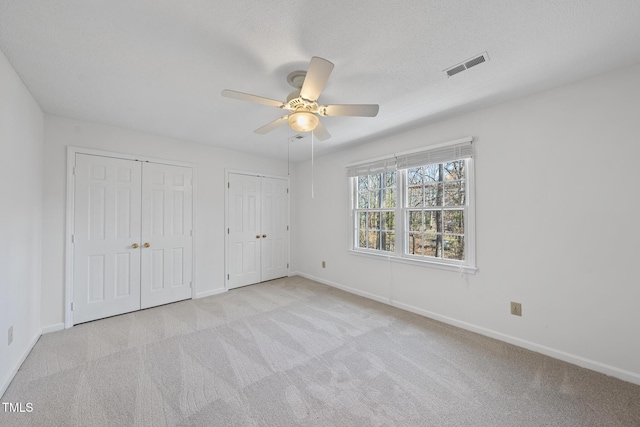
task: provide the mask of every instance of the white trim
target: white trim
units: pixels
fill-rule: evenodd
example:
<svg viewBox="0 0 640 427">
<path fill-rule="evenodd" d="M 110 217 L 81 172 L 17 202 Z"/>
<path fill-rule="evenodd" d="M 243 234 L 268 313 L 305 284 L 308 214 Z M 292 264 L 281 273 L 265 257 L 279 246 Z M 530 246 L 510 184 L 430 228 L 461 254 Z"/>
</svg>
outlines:
<svg viewBox="0 0 640 427">
<path fill-rule="evenodd" d="M 414 265 L 424 267 L 431 267 L 443 270 L 446 270 L 459 273 L 462 272 L 466 274 L 474 274 L 479 270 L 475 267 L 457 264 L 450 264 L 419 258 L 411 258 L 402 256 L 398 256 L 394 253 L 390 252 L 384 252 L 380 251 L 379 253 L 358 249 L 349 249 L 348 251 L 351 255 L 355 255 L 375 259 L 384 259 L 393 262 L 404 264 Z"/>
<path fill-rule="evenodd" d="M 41 332 L 42 334 L 46 334 L 55 332 L 60 331 L 65 329 L 65 324 L 61 322 L 43 327 Z"/>
<path fill-rule="evenodd" d="M 387 298 L 336 283 L 297 271 L 297 275 L 367 298 L 447 324 L 523 348 L 569 363 L 632 383 L 640 385 L 640 373 L 633 372 L 550 347 L 516 337 L 456 319 L 400 302 L 391 298 Z"/>
<path fill-rule="evenodd" d="M 12 370 L 9 375 L 6 379 L 0 386 L 0 398 L 2 398 L 4 394 L 13 380 L 15 376 L 41 336 L 41 333 L 38 333 L 27 348 L 25 352 L 24 352 L 16 365 Z"/>
<path fill-rule="evenodd" d="M 65 287 L 64 328 L 71 328 L 73 324 L 73 313 L 70 306 L 73 301 L 73 261 L 74 257 L 72 239 L 74 230 L 75 188 L 75 178 L 74 171 L 76 154 L 94 155 L 98 156 L 177 166 L 186 167 L 192 169 L 192 270 L 191 299 L 195 298 L 197 285 L 196 274 L 196 220 L 197 197 L 196 196 L 197 169 L 196 164 L 150 157 L 74 146 L 67 146 L 67 165 L 66 219 L 65 242 Z"/>
<path fill-rule="evenodd" d="M 220 288 L 218 288 L 208 291 L 196 294 L 195 299 L 203 298 L 220 294 L 227 292 L 227 289 L 224 287 Z"/>
</svg>

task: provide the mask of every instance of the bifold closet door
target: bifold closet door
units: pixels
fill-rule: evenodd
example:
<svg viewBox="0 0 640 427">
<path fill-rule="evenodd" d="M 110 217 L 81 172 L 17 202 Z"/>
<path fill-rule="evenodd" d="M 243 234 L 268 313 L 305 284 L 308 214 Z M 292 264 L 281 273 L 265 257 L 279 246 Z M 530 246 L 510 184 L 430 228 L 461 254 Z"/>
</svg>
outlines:
<svg viewBox="0 0 640 427">
<path fill-rule="evenodd" d="M 228 192 L 228 267 L 227 288 L 231 289 L 281 277 L 287 276 L 289 268 L 288 261 L 289 248 L 288 227 L 288 216 L 289 212 L 287 180 L 281 179 L 230 173 Z"/>
<path fill-rule="evenodd" d="M 141 252 L 139 248 L 141 228 L 141 168 L 139 162 L 91 155 L 77 154 L 75 170 L 74 230 L 72 237 L 74 248 L 73 283 L 73 323 L 80 323 L 140 309 L 140 284 Z"/>
<path fill-rule="evenodd" d="M 80 323 L 190 298 L 192 282 L 192 168 L 91 155 L 77 154 L 75 163 L 74 224 L 72 242 L 74 246 L 73 267 L 73 324 Z"/>
<path fill-rule="evenodd" d="M 192 168 L 144 162 L 142 173 L 142 223 L 141 254 L 142 258 L 141 285 L 141 309 L 191 298 L 192 270 Z"/>
</svg>

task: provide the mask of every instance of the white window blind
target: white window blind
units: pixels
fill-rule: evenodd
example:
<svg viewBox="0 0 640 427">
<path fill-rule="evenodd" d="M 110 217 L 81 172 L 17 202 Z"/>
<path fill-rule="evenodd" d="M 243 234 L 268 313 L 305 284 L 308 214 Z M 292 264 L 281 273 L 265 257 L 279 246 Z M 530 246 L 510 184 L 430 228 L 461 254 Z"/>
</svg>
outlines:
<svg viewBox="0 0 640 427">
<path fill-rule="evenodd" d="M 418 151 L 397 154 L 396 159 L 397 169 L 405 169 L 427 165 L 441 163 L 473 157 L 473 153 L 472 140 L 471 139 L 434 147 L 429 149 Z"/>
<path fill-rule="evenodd" d="M 368 175 L 422 166 L 430 164 L 442 163 L 454 160 L 464 159 L 473 157 L 472 137 L 468 137 L 459 140 L 437 145 L 424 149 L 398 153 L 387 157 L 374 159 L 353 164 L 347 166 L 347 176 L 352 177 Z"/>
<path fill-rule="evenodd" d="M 369 175 L 387 172 L 392 172 L 396 170 L 396 161 L 395 157 L 390 157 L 388 158 L 377 159 L 347 166 L 347 176 L 350 177 Z"/>
</svg>

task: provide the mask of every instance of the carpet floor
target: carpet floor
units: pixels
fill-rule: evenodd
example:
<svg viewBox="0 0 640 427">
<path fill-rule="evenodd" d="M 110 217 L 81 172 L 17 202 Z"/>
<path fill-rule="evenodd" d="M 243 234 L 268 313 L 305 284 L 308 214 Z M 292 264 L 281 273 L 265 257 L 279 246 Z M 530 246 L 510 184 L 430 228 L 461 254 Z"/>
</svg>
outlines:
<svg viewBox="0 0 640 427">
<path fill-rule="evenodd" d="M 79 325 L 70 329 L 41 336 L 1 400 L 32 404 L 31 413 L 0 413 L 0 426 L 445 426 L 640 426 L 640 387 L 551 358 L 298 277 L 291 277 L 237 289 L 217 296 L 181 302 Z"/>
</svg>

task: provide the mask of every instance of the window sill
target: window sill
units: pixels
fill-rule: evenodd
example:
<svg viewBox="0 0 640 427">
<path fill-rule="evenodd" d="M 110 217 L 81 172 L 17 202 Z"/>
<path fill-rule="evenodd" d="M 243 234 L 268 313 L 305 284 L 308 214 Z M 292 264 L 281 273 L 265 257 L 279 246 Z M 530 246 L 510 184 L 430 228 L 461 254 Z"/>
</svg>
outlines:
<svg viewBox="0 0 640 427">
<path fill-rule="evenodd" d="M 353 255 L 376 259 L 384 259 L 393 262 L 404 264 L 414 265 L 439 269 L 460 273 L 464 273 L 473 275 L 479 270 L 475 267 L 443 263 L 427 260 L 417 259 L 406 257 L 401 257 L 390 253 L 388 254 L 371 252 L 353 249 L 349 249 L 348 252 Z"/>
</svg>

